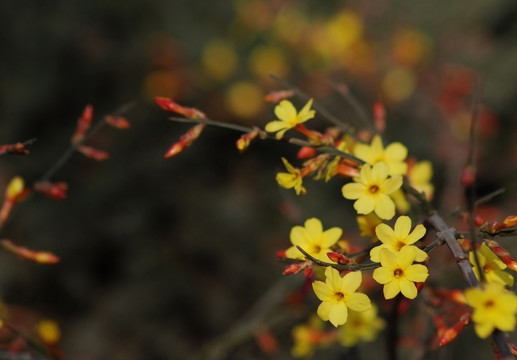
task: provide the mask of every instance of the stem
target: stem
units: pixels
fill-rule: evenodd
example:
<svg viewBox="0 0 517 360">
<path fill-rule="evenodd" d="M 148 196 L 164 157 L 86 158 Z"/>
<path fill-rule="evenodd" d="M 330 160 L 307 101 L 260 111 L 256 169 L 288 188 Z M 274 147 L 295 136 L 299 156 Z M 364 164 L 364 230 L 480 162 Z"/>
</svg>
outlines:
<svg viewBox="0 0 517 360">
<path fill-rule="evenodd" d="M 380 267 L 380 263 L 374 263 L 372 262 L 364 264 L 350 265 L 341 264 L 326 262 L 315 258 L 304 250 L 304 249 L 297 245 L 297 249 L 307 258 L 316 264 L 321 266 L 328 267 L 332 267 L 338 270 L 342 270 L 357 271 L 363 270 L 374 269 Z"/>
</svg>

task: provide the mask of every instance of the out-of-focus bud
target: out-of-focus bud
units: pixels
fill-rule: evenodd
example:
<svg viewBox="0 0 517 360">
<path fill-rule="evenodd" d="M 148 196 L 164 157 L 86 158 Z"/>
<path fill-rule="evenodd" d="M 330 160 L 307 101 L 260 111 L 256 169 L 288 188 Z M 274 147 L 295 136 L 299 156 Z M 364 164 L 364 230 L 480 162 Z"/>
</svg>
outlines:
<svg viewBox="0 0 517 360">
<path fill-rule="evenodd" d="M 7 250 L 22 258 L 36 262 L 42 264 L 54 264 L 59 262 L 60 260 L 56 255 L 50 252 L 42 251 L 34 251 L 20 245 L 18 245 L 7 239 L 0 240 L 1 245 Z"/>
<path fill-rule="evenodd" d="M 383 133 L 385 129 L 386 123 L 386 116 L 385 109 L 382 103 L 378 101 L 374 103 L 373 109 L 373 113 L 375 128 L 377 129 L 379 133 Z"/>
<path fill-rule="evenodd" d="M 457 338 L 458 335 L 471 321 L 472 312 L 470 311 L 461 316 L 459 321 L 452 327 L 445 330 L 442 334 L 438 342 L 438 346 L 444 346 L 448 344 L 452 341 Z"/>
<path fill-rule="evenodd" d="M 199 137 L 203 130 L 207 126 L 204 124 L 197 124 L 186 132 L 185 134 L 181 136 L 180 141 L 176 142 L 169 148 L 164 157 L 169 158 L 176 155 L 192 144 L 194 140 L 195 140 Z"/>
<path fill-rule="evenodd" d="M 295 262 L 288 265 L 284 268 L 283 275 L 295 274 L 298 273 L 312 265 L 312 261 L 308 260 L 307 261 L 299 262 Z"/>
<path fill-rule="evenodd" d="M 236 147 L 237 147 L 239 151 L 243 152 L 244 151 L 250 146 L 251 142 L 261 135 L 261 131 L 258 127 L 254 127 L 252 131 L 244 134 L 236 141 Z"/>
<path fill-rule="evenodd" d="M 281 259 L 285 259 L 286 257 L 286 250 L 284 249 L 285 250 L 280 250 L 276 252 L 276 254 L 277 258 Z"/>
<path fill-rule="evenodd" d="M 359 175 L 359 171 L 357 168 L 349 166 L 345 163 L 341 162 L 338 165 L 336 173 L 342 176 L 346 177 L 353 178 Z"/>
<path fill-rule="evenodd" d="M 282 100 L 287 99 L 293 96 L 294 94 L 295 93 L 291 90 L 280 90 L 282 91 L 277 91 L 271 92 L 264 96 L 264 100 L 265 102 L 276 103 L 280 102 Z"/>
<path fill-rule="evenodd" d="M 461 175 L 460 180 L 461 185 L 466 188 L 471 187 L 474 183 L 476 175 L 476 168 L 471 165 L 467 165 L 464 169 Z"/>
<path fill-rule="evenodd" d="M 19 143 L 1 145 L 0 148 L 0 155 L 7 154 L 21 155 L 25 155 L 29 154 L 29 150 L 27 149 L 26 148 L 24 143 L 17 142 Z M 34 141 L 35 140 L 32 140 L 27 143 L 30 143 Z"/>
<path fill-rule="evenodd" d="M 263 351 L 267 354 L 271 354 L 275 353 L 278 349 L 278 341 L 270 331 L 266 329 L 260 329 L 255 333 L 255 337 L 258 345 L 261 349 Z"/>
<path fill-rule="evenodd" d="M 106 152 L 89 146 L 83 145 L 82 145 L 77 148 L 77 151 L 87 157 L 98 161 L 102 161 L 108 159 L 110 154 Z"/>
<path fill-rule="evenodd" d="M 155 101 L 157 105 L 159 105 L 162 109 L 180 114 L 190 119 L 206 119 L 206 115 L 198 109 L 187 107 L 182 106 L 172 100 L 168 98 L 162 97 L 155 97 Z"/>
<path fill-rule="evenodd" d="M 34 184 L 34 190 L 43 194 L 53 199 L 58 200 L 64 200 L 67 196 L 68 184 L 63 182 L 54 183 L 47 181 L 39 182 Z"/>
<path fill-rule="evenodd" d="M 79 142 L 83 140 L 86 133 L 89 129 L 91 125 L 91 122 L 93 118 L 93 109 L 92 105 L 87 105 L 83 111 L 83 112 L 77 123 L 76 129 L 72 137 L 71 142 L 74 145 L 78 144 Z"/>
<path fill-rule="evenodd" d="M 58 325 L 55 321 L 47 319 L 48 320 L 43 320 L 39 321 L 36 325 L 36 331 L 40 339 L 45 343 L 49 345 L 53 345 L 57 344 L 61 337 L 61 333 L 60 329 Z"/>
<path fill-rule="evenodd" d="M 107 124 L 115 128 L 120 129 L 129 129 L 131 125 L 130 124 L 124 117 L 118 116 L 113 116 L 107 115 L 104 119 Z"/>
<path fill-rule="evenodd" d="M 494 253 L 507 265 L 509 269 L 515 272 L 517 272 L 517 261 L 511 257 L 511 254 L 505 249 L 501 246 L 496 241 L 487 239 L 485 242 Z"/>
<path fill-rule="evenodd" d="M 317 150 L 311 147 L 310 147 L 305 146 L 300 148 L 297 154 L 297 158 L 300 159 L 305 159 L 313 156 L 317 154 Z"/>
<path fill-rule="evenodd" d="M 6 189 L 5 196 L 12 201 L 16 201 L 16 199 L 20 197 L 23 193 L 25 188 L 24 181 L 20 176 L 16 176 L 10 181 Z"/>
</svg>

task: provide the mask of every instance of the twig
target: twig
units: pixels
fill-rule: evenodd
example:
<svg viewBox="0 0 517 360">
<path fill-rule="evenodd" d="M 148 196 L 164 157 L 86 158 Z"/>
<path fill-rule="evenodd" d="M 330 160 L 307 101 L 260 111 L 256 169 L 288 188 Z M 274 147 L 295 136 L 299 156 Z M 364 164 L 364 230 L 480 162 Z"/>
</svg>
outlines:
<svg viewBox="0 0 517 360">
<path fill-rule="evenodd" d="M 371 130 L 376 133 L 378 133 L 378 131 L 375 127 L 371 118 L 367 114 L 367 113 L 352 93 L 351 93 L 349 88 L 345 84 L 346 88 L 344 90 L 342 86 L 340 86 L 332 82 L 331 85 L 334 89 L 354 110 L 359 116 L 364 125 L 365 125 Z"/>
<path fill-rule="evenodd" d="M 332 267 L 339 270 L 343 270 L 358 271 L 363 270 L 374 269 L 380 267 L 380 263 L 374 263 L 372 262 L 364 264 L 349 265 L 326 262 L 320 260 L 315 258 L 304 250 L 304 249 L 297 245 L 297 249 L 307 258 L 316 264 L 321 266 L 328 267 Z"/>
</svg>

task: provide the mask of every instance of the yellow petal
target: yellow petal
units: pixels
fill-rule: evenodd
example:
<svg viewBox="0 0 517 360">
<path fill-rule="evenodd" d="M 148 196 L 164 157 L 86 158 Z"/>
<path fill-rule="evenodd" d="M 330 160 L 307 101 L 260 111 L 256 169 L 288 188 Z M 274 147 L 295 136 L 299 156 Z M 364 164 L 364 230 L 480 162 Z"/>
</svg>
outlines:
<svg viewBox="0 0 517 360">
<path fill-rule="evenodd" d="M 399 142 L 395 142 L 388 145 L 384 151 L 385 151 L 385 155 L 390 161 L 397 162 L 401 162 L 406 159 L 408 150 L 407 149 L 404 145 Z"/>
<path fill-rule="evenodd" d="M 285 256 L 288 258 L 293 259 L 298 259 L 302 260 L 306 258 L 305 257 L 296 247 L 292 246 L 286 250 Z"/>
<path fill-rule="evenodd" d="M 475 323 L 475 331 L 478 336 L 479 337 L 483 339 L 484 339 L 491 335 L 492 333 L 495 329 L 492 323 L 486 322 L 483 322 L 479 323 Z"/>
<path fill-rule="evenodd" d="M 400 289 L 398 281 L 392 281 L 384 285 L 383 289 L 383 293 L 386 300 L 388 300 L 394 298 L 400 291 Z"/>
<path fill-rule="evenodd" d="M 415 264 L 405 269 L 405 274 L 408 280 L 415 282 L 425 282 L 428 277 L 429 276 L 427 267 L 423 265 L 419 264 Z"/>
<path fill-rule="evenodd" d="M 321 246 L 325 248 L 328 248 L 335 244 L 341 237 L 343 232 L 341 228 L 335 227 L 334 227 L 329 229 L 324 232 L 323 233 L 321 237 Z"/>
<path fill-rule="evenodd" d="M 416 298 L 417 294 L 417 289 L 414 283 L 406 279 L 401 279 L 399 282 L 400 290 L 405 297 L 411 299 L 412 299 Z"/>
<path fill-rule="evenodd" d="M 426 232 L 426 228 L 421 224 L 420 224 L 415 227 L 415 229 L 407 236 L 406 243 L 407 245 L 413 244 L 424 236 Z"/>
<path fill-rule="evenodd" d="M 361 284 L 362 280 L 362 275 L 361 271 L 354 271 L 347 273 L 341 280 L 341 289 L 340 287 L 341 292 L 345 294 L 349 294 L 353 293 L 358 289 Z"/>
<path fill-rule="evenodd" d="M 374 280 L 380 284 L 386 284 L 390 282 L 394 279 L 393 270 L 390 269 L 385 267 L 379 267 L 381 268 L 376 268 L 373 273 L 373 276 Z"/>
<path fill-rule="evenodd" d="M 364 184 L 356 183 L 347 183 L 349 184 L 345 184 L 342 188 L 342 193 L 344 198 L 353 200 L 359 198 L 365 194 L 365 192 L 366 188 Z"/>
<path fill-rule="evenodd" d="M 396 261 L 396 256 L 389 250 L 385 248 L 384 248 L 380 250 L 379 256 L 382 267 L 386 267 L 387 269 L 392 270 L 397 269 L 398 265 Z"/>
<path fill-rule="evenodd" d="M 325 302 L 330 300 L 334 297 L 334 293 L 329 287 L 327 284 L 321 281 L 314 281 L 312 285 L 314 291 L 317 297 L 321 300 Z"/>
<path fill-rule="evenodd" d="M 417 253 L 417 248 L 412 245 L 408 245 L 410 246 L 406 246 L 402 247 L 398 254 L 397 259 L 396 261 L 400 268 L 405 269 L 411 266 L 411 265 L 414 261 Z"/>
<path fill-rule="evenodd" d="M 354 208 L 357 212 L 359 214 L 366 214 L 364 215 L 371 213 L 376 207 L 376 203 L 374 199 L 372 197 L 368 196 L 363 196 L 356 200 L 354 204 Z M 376 212 L 377 216 L 382 217 Z"/>
<path fill-rule="evenodd" d="M 383 193 L 388 194 L 388 195 L 393 193 L 401 187 L 403 182 L 402 177 L 397 175 L 390 178 L 384 181 L 385 182 L 381 185 L 381 189 Z"/>
<path fill-rule="evenodd" d="M 371 302 L 367 295 L 366 295 L 362 293 L 352 293 L 354 294 L 349 294 L 346 298 L 346 305 L 352 310 L 361 312 L 364 311 L 368 310 L 372 307 Z"/>
<path fill-rule="evenodd" d="M 298 245 L 302 247 L 304 247 L 307 243 L 306 233 L 307 233 L 305 228 L 301 226 L 295 226 L 291 229 L 290 234 L 290 240 L 293 245 Z"/>
<path fill-rule="evenodd" d="M 395 205 L 392 199 L 390 198 L 385 194 L 379 194 L 379 195 L 376 202 L 375 203 L 375 208 L 374 210 L 376 215 L 380 218 L 386 220 L 392 219 L 394 217 L 395 213 Z"/>
<path fill-rule="evenodd" d="M 348 316 L 348 310 L 346 304 L 343 302 L 338 302 L 331 307 L 329 314 L 329 321 L 336 327 L 340 325 L 342 325 L 346 323 Z"/>
<path fill-rule="evenodd" d="M 295 176 L 291 174 L 287 173 L 277 173 L 276 178 L 276 180 L 279 185 L 280 186 L 284 188 L 289 189 L 295 186 L 297 182 Z"/>
<path fill-rule="evenodd" d="M 411 219 L 407 216 L 400 216 L 397 220 L 394 227 L 394 233 L 396 238 L 401 239 L 406 239 L 408 236 L 411 229 Z"/>
<path fill-rule="evenodd" d="M 331 290 L 334 292 L 338 292 L 341 291 L 342 278 L 337 270 L 331 267 L 327 267 L 325 271 L 326 282 Z"/>
<path fill-rule="evenodd" d="M 265 131 L 270 132 L 276 132 L 282 129 L 286 129 L 286 125 L 284 122 L 278 121 L 272 121 L 268 123 L 267 123 L 265 127 Z"/>
<path fill-rule="evenodd" d="M 395 240 L 395 233 L 391 227 L 386 224 L 383 223 L 378 225 L 375 229 L 375 234 L 376 232 L 377 237 L 382 243 L 386 244 L 390 244 L 394 242 Z"/>
<path fill-rule="evenodd" d="M 374 165 L 373 165 L 371 173 L 371 181 L 374 183 L 378 184 L 383 183 L 388 176 L 389 170 L 389 169 L 388 165 L 384 162 L 379 162 Z"/>
<path fill-rule="evenodd" d="M 296 110 L 293 104 L 288 100 L 283 100 L 275 107 L 274 112 L 278 119 L 285 122 L 290 122 L 290 118 L 291 119 L 297 115 Z"/>
<path fill-rule="evenodd" d="M 313 242 L 321 237 L 323 230 L 322 225 L 320 220 L 316 218 L 311 218 L 307 220 L 306 219 L 305 225 L 306 231 L 307 229 L 308 234 L 312 241 Z"/>
<path fill-rule="evenodd" d="M 333 305 L 333 303 L 325 301 L 321 303 L 318 308 L 317 311 L 318 316 L 324 321 L 328 321 L 329 319 L 329 314 L 331 309 Z"/>
</svg>

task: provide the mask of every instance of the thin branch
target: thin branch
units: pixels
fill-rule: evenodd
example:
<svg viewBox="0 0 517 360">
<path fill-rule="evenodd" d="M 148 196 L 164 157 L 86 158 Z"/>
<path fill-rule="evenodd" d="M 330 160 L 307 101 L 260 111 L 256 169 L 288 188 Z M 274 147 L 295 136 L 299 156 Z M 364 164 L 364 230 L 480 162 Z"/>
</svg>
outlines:
<svg viewBox="0 0 517 360">
<path fill-rule="evenodd" d="M 358 271 L 363 270 L 374 269 L 380 267 L 380 263 L 372 263 L 374 262 L 363 264 L 349 265 L 325 262 L 315 258 L 304 250 L 304 249 L 297 245 L 297 249 L 308 259 L 318 265 L 326 267 L 332 267 L 338 270 L 343 270 Z"/>
<path fill-rule="evenodd" d="M 363 123 L 366 126 L 373 132 L 378 133 L 378 131 L 375 127 L 372 119 L 368 115 L 364 108 L 363 108 L 347 86 L 343 84 L 342 86 L 331 82 L 331 85 L 334 89 L 354 110 L 358 114 L 359 118 Z M 344 85 L 347 88 L 343 88 Z"/>
</svg>

